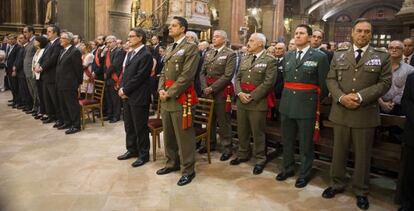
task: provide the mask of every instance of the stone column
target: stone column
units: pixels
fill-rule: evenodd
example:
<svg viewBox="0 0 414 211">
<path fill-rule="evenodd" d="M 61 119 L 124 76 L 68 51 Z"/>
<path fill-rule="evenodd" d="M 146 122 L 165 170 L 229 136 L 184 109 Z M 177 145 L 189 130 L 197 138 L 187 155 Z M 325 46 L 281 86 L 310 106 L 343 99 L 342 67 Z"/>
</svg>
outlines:
<svg viewBox="0 0 414 211">
<path fill-rule="evenodd" d="M 11 10 L 9 11 L 13 11 L 11 14 L 11 18 L 10 22 L 14 25 L 23 25 L 23 7 L 22 0 L 12 0 L 11 3 Z"/>
<path fill-rule="evenodd" d="M 225 19 L 220 18 L 220 22 L 230 20 L 230 39 L 232 44 L 244 44 L 240 39 L 240 33 L 239 35 L 240 27 L 244 27 L 244 18 L 246 14 L 246 1 L 244 0 L 231 0 L 231 12 L 229 13 L 230 17 L 231 18 Z M 224 14 L 222 13 L 228 13 L 224 10 L 222 10 L 220 15 Z"/>
<path fill-rule="evenodd" d="M 400 10 L 396 15 L 402 22 L 404 27 L 403 28 L 403 34 L 407 36 L 413 35 L 411 34 L 414 29 L 414 0 L 405 0 Z"/>
<path fill-rule="evenodd" d="M 284 23 L 284 12 L 285 0 L 275 0 L 276 2 L 276 8 L 274 12 L 274 32 L 273 30 L 274 35 L 273 40 L 279 40 L 284 39 L 285 33 L 284 35 L 285 30 Z"/>
</svg>

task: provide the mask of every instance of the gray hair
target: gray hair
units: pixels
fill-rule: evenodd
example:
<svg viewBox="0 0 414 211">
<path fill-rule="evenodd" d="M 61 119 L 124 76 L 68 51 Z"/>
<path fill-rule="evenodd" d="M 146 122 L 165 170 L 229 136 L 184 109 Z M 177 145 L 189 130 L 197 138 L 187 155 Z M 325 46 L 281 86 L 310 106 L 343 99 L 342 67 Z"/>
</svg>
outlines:
<svg viewBox="0 0 414 211">
<path fill-rule="evenodd" d="M 263 47 L 267 46 L 266 45 L 266 36 L 262 33 L 254 33 L 250 36 L 253 37 L 254 35 L 257 39 L 263 43 Z"/>
<path fill-rule="evenodd" d="M 392 41 L 388 44 L 388 48 L 391 44 L 392 43 L 398 43 L 398 45 L 402 48 L 404 48 L 404 45 L 402 41 L 398 40 L 394 40 Z"/>
<path fill-rule="evenodd" d="M 72 41 L 74 37 L 73 33 L 66 31 L 60 33 L 62 34 L 60 35 L 65 34 L 67 35 L 67 39 L 70 41 Z"/>
<path fill-rule="evenodd" d="M 192 37 L 195 43 L 198 44 L 199 42 L 198 38 L 196 33 L 192 31 L 187 31 L 186 34 L 186 36 Z"/>
<path fill-rule="evenodd" d="M 221 36 L 227 41 L 228 40 L 227 35 L 227 33 L 223 30 L 215 30 L 213 34 L 217 32 L 220 36 Z"/>
<path fill-rule="evenodd" d="M 112 40 L 112 41 L 116 41 L 118 39 L 113 35 L 108 35 L 105 40 L 106 42 Z"/>
</svg>

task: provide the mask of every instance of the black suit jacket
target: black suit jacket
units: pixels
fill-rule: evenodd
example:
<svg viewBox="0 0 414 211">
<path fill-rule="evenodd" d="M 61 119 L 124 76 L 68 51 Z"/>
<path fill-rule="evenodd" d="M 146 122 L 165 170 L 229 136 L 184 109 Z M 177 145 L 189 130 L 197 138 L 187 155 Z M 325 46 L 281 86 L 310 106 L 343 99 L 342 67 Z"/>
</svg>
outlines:
<svg viewBox="0 0 414 211">
<path fill-rule="evenodd" d="M 121 87 L 125 95 L 128 96 L 128 103 L 135 105 L 149 105 L 151 101 L 151 83 L 150 76 L 153 64 L 152 54 L 144 47 L 137 52 L 135 56 L 130 59 L 130 61 L 126 61 L 125 67 L 121 83 Z"/>
<path fill-rule="evenodd" d="M 100 80 L 104 80 L 104 58 L 106 57 L 101 57 L 101 53 L 103 49 L 100 48 L 102 47 L 99 47 L 94 51 L 93 56 L 94 54 L 94 59 L 92 65 L 92 71 L 94 72 L 95 76 L 96 79 Z"/>
<path fill-rule="evenodd" d="M 60 40 L 59 38 L 56 40 L 46 48 L 44 53 L 41 58 L 40 57 L 39 63 L 42 68 L 41 76 L 40 76 L 44 83 L 52 83 L 52 84 L 56 82 L 56 67 L 58 59 L 62 49 L 62 47 L 60 44 Z"/>
<path fill-rule="evenodd" d="M 124 50 L 119 48 L 115 48 L 110 54 L 110 60 L 111 64 L 108 69 L 105 65 L 106 84 L 106 85 L 111 86 L 113 86 L 115 82 L 111 77 L 112 74 L 115 73 L 119 76 L 122 70 L 123 60 L 124 62 L 125 54 L 126 54 Z M 105 58 L 106 60 L 106 55 Z"/>
<path fill-rule="evenodd" d="M 327 50 L 323 48 L 319 49 L 326 54 L 328 58 L 329 64 L 330 64 L 333 57 L 333 52 Z"/>
<path fill-rule="evenodd" d="M 277 75 L 276 79 L 275 86 L 274 90 L 276 99 L 281 99 L 281 97 L 283 89 L 284 84 L 283 73 L 284 64 L 283 66 L 283 60 L 279 60 L 277 63 L 276 67 Z M 280 57 L 279 59 L 281 59 Z"/>
<path fill-rule="evenodd" d="M 409 64 L 414 67 L 414 56 L 412 56 L 410 61 Z"/>
<path fill-rule="evenodd" d="M 18 56 L 18 54 L 20 50 L 21 46 L 20 46 L 17 44 L 16 44 L 9 54 L 8 57 L 6 54 L 7 60 L 7 64 L 6 62 L 7 67 L 6 70 L 7 74 L 11 74 L 14 65 Z"/>
<path fill-rule="evenodd" d="M 83 80 L 83 69 L 81 55 L 80 51 L 75 47 L 71 46 L 64 55 L 60 58 L 60 55 L 59 55 L 56 68 L 56 83 L 58 91 L 72 91 L 77 90 L 79 86 Z M 63 51 L 65 49 L 62 49 L 62 53 Z"/>
<path fill-rule="evenodd" d="M 404 142 L 409 146 L 413 148 L 414 148 L 414 72 L 407 77 L 405 86 L 401 102 L 401 104 L 403 108 L 407 118 L 404 131 Z"/>
<path fill-rule="evenodd" d="M 23 46 L 17 45 L 20 47 L 17 50 L 16 54 L 16 58 L 14 64 L 13 64 L 16 68 L 16 76 L 19 78 L 25 78 L 23 62 L 24 58 L 25 50 Z"/>
</svg>

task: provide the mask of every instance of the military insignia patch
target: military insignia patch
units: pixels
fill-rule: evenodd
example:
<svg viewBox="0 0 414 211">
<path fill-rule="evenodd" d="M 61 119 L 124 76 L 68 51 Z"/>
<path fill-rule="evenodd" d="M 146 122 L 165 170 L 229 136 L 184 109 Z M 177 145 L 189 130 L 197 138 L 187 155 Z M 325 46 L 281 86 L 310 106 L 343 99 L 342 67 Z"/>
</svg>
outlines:
<svg viewBox="0 0 414 211">
<path fill-rule="evenodd" d="M 186 50 L 182 49 L 178 51 L 173 55 L 176 56 L 183 56 L 185 51 Z"/>
<path fill-rule="evenodd" d="M 304 66 L 311 67 L 316 67 L 318 64 L 318 62 L 314 61 L 306 61 L 304 64 Z"/>
</svg>

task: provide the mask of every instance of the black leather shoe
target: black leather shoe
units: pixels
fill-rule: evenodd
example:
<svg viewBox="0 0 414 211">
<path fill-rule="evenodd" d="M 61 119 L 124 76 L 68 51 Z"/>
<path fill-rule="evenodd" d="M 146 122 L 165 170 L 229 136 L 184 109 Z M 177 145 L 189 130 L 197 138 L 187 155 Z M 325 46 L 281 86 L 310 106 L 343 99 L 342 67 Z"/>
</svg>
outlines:
<svg viewBox="0 0 414 211">
<path fill-rule="evenodd" d="M 309 180 L 306 178 L 298 178 L 295 183 L 295 187 L 298 188 L 302 188 L 306 186 L 308 184 Z"/>
<path fill-rule="evenodd" d="M 64 123 L 59 121 L 55 121 L 57 122 L 53 125 L 53 128 L 58 128 L 64 125 Z"/>
<path fill-rule="evenodd" d="M 117 159 L 120 160 L 126 160 L 134 157 L 138 157 L 138 154 L 129 152 L 128 150 L 127 152 L 122 155 L 118 156 Z"/>
<path fill-rule="evenodd" d="M 207 153 L 207 147 L 206 146 L 202 146 L 204 147 L 200 148 L 198 152 L 201 154 L 203 154 Z M 215 145 L 211 145 L 210 148 L 210 152 L 217 150 L 216 149 Z"/>
<path fill-rule="evenodd" d="M 358 209 L 359 208 L 363 210 L 367 210 L 369 207 L 369 202 L 367 197 L 365 196 L 356 196 L 357 202 Z"/>
<path fill-rule="evenodd" d="M 65 134 L 72 134 L 76 133 L 80 131 L 80 128 L 74 127 L 73 127 L 69 128 L 69 129 L 65 131 Z"/>
<path fill-rule="evenodd" d="M 339 190 L 333 188 L 333 187 L 329 187 L 323 191 L 322 196 L 324 198 L 329 199 L 335 197 L 336 194 L 344 192 L 344 190 Z"/>
<path fill-rule="evenodd" d="M 17 106 L 17 110 L 18 109 L 22 110 L 26 108 L 25 107 L 24 105 L 21 105 Z"/>
<path fill-rule="evenodd" d="M 262 165 L 256 164 L 253 170 L 253 174 L 256 175 L 261 174 L 262 173 L 265 166 L 266 165 Z"/>
<path fill-rule="evenodd" d="M 42 121 L 47 120 L 49 118 L 47 116 L 43 116 L 39 119 Z"/>
<path fill-rule="evenodd" d="M 232 153 L 223 153 L 220 158 L 220 161 L 226 161 L 232 157 Z"/>
<path fill-rule="evenodd" d="M 69 129 L 70 127 L 70 125 L 64 124 L 61 125 L 57 127 L 58 130 Z"/>
<path fill-rule="evenodd" d="M 109 123 L 115 123 L 119 121 L 121 119 L 114 118 L 110 120 L 109 119 Z"/>
<path fill-rule="evenodd" d="M 276 180 L 279 181 L 283 181 L 290 177 L 294 176 L 294 172 L 283 172 L 279 173 L 276 177 Z"/>
<path fill-rule="evenodd" d="M 40 119 L 44 117 L 41 115 L 36 115 L 35 114 L 34 119 Z"/>
<path fill-rule="evenodd" d="M 12 103 L 14 101 L 12 100 L 8 100 L 9 103 Z"/>
<path fill-rule="evenodd" d="M 11 107 L 15 106 L 15 103 L 12 102 L 7 105 Z"/>
<path fill-rule="evenodd" d="M 191 182 L 195 177 L 195 172 L 189 175 L 185 175 L 181 177 L 177 183 L 178 186 L 183 186 L 187 184 L 191 183 Z"/>
<path fill-rule="evenodd" d="M 234 159 L 230 161 L 230 165 L 238 165 L 243 162 L 246 162 L 250 159 L 241 159 L 237 157 L 237 158 Z"/>
<path fill-rule="evenodd" d="M 13 108 L 15 109 L 19 106 L 17 104 L 13 104 L 12 107 Z"/>
<path fill-rule="evenodd" d="M 149 161 L 149 158 L 146 158 L 144 159 L 139 158 L 130 165 L 133 167 L 138 167 L 143 165 Z"/>
<path fill-rule="evenodd" d="M 163 175 L 168 174 L 175 171 L 179 171 L 181 169 L 179 168 L 170 168 L 164 167 L 164 168 L 157 170 L 156 174 L 159 175 Z"/>
<path fill-rule="evenodd" d="M 56 120 L 48 118 L 42 121 L 45 125 L 46 124 L 51 123 L 55 121 Z"/>
</svg>

